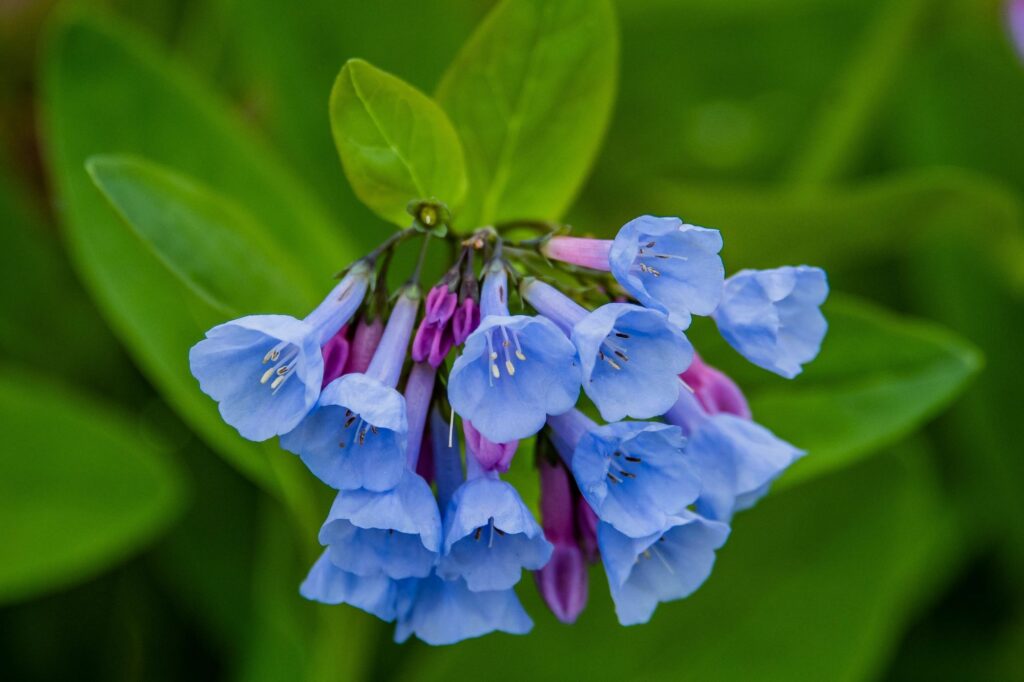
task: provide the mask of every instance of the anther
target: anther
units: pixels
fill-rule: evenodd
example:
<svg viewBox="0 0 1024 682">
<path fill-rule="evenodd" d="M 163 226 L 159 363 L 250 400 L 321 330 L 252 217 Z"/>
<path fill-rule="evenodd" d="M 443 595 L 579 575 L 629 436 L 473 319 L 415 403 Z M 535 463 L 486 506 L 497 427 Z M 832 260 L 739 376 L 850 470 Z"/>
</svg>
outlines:
<svg viewBox="0 0 1024 682">
<path fill-rule="evenodd" d="M 607 472 L 607 476 L 612 482 L 613 483 L 621 483 L 622 481 L 612 474 L 613 473 Z"/>
<path fill-rule="evenodd" d="M 271 389 L 276 389 L 286 380 L 287 376 L 278 376 L 271 384 Z"/>
<path fill-rule="evenodd" d="M 635 463 L 639 463 L 643 460 L 639 457 L 629 455 L 625 457 L 626 461 L 632 462 Z"/>
<path fill-rule="evenodd" d="M 271 369 L 266 370 L 262 376 L 260 380 L 260 384 L 265 384 L 270 378 L 274 373 L 274 368 L 269 368 Z"/>
<path fill-rule="evenodd" d="M 280 376 L 284 376 L 285 375 L 289 372 L 290 368 L 291 367 L 286 365 L 282 367 L 277 370 L 277 374 Z"/>
<path fill-rule="evenodd" d="M 625 362 L 628 362 L 629 360 L 628 356 L 623 352 L 620 350 L 615 350 L 614 353 L 617 356 Z"/>
<path fill-rule="evenodd" d="M 515 351 L 515 355 L 520 361 L 524 361 L 527 359 L 526 357 L 521 350 L 522 349 L 518 349 Z"/>
<path fill-rule="evenodd" d="M 482 533 L 482 527 L 478 527 L 475 532 L 474 535 L 474 540 L 475 540 L 479 541 Z"/>
<path fill-rule="evenodd" d="M 507 371 L 510 376 L 514 376 L 515 372 L 515 368 L 511 360 L 506 360 L 505 365 Z"/>
<path fill-rule="evenodd" d="M 355 421 L 356 420 L 356 416 L 350 414 L 350 416 L 346 418 L 345 423 L 344 421 L 344 426 L 346 429 L 350 428 Z"/>
<path fill-rule="evenodd" d="M 636 478 L 636 475 L 623 469 L 619 469 L 619 474 L 627 478 L 634 479 Z"/>
<path fill-rule="evenodd" d="M 627 339 L 631 337 L 627 334 L 622 332 L 616 331 L 614 335 L 620 338 Z"/>
<path fill-rule="evenodd" d="M 500 371 L 497 366 L 498 365 L 492 364 L 491 367 L 491 372 L 494 378 L 500 378 Z"/>
</svg>

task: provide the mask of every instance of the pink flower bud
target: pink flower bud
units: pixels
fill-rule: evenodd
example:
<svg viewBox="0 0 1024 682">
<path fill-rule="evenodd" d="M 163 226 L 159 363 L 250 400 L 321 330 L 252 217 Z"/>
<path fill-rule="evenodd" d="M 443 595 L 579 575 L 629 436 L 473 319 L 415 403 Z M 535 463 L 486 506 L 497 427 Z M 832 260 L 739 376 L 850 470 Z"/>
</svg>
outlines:
<svg viewBox="0 0 1024 682">
<path fill-rule="evenodd" d="M 425 304 L 425 320 L 430 323 L 439 325 L 446 324 L 452 317 L 456 309 L 458 298 L 455 292 L 451 291 L 447 284 L 442 283 L 435 286 L 428 293 Z"/>
<path fill-rule="evenodd" d="M 357 325 L 350 347 L 344 373 L 361 373 L 367 370 L 383 334 L 384 326 L 382 320 L 378 319 L 368 322 L 363 318 Z"/>
<path fill-rule="evenodd" d="M 586 500 L 581 496 L 576 499 L 576 526 L 579 536 L 579 544 L 588 562 L 595 562 L 599 557 L 599 551 L 597 537 L 598 517 Z"/>
<path fill-rule="evenodd" d="M 469 451 L 484 470 L 494 470 L 505 473 L 509 468 L 518 446 L 518 440 L 505 443 L 494 443 L 478 432 L 469 420 L 463 420 L 463 431 Z"/>
<path fill-rule="evenodd" d="M 582 552 L 575 544 L 569 545 L 555 544 L 550 560 L 545 566 L 535 573 L 535 578 L 540 594 L 551 611 L 562 622 L 568 624 L 574 623 L 585 607 L 588 599 L 588 571 Z"/>
<path fill-rule="evenodd" d="M 751 412 L 745 396 L 735 382 L 721 371 L 704 363 L 699 355 L 695 354 L 691 365 L 680 377 L 693 391 L 702 408 L 709 414 L 728 413 L 747 419 L 751 419 Z"/>
<path fill-rule="evenodd" d="M 480 320 L 480 313 L 478 304 L 473 298 L 466 298 L 454 313 L 453 322 L 454 343 L 457 345 L 462 345 L 473 331 L 479 326 Z"/>
<path fill-rule="evenodd" d="M 347 337 L 349 330 L 347 323 L 328 340 L 322 348 L 323 364 L 322 388 L 332 381 L 342 375 L 350 354 L 350 344 Z"/>
</svg>

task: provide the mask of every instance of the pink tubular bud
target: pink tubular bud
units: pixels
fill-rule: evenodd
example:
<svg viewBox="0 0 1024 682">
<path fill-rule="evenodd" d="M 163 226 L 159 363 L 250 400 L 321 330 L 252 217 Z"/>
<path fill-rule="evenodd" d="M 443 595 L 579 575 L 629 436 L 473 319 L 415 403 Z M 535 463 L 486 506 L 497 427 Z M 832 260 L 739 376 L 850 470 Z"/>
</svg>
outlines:
<svg viewBox="0 0 1024 682">
<path fill-rule="evenodd" d="M 563 236 L 556 236 L 547 241 L 542 248 L 543 254 L 551 259 L 573 264 L 597 270 L 606 271 L 610 270 L 609 256 L 613 240 L 594 239 Z"/>
<path fill-rule="evenodd" d="M 680 377 L 693 391 L 702 408 L 709 414 L 728 413 L 746 419 L 751 419 L 751 412 L 747 401 L 741 390 L 733 380 L 721 371 L 703 362 L 699 355 L 695 354 L 691 365 Z"/>
<path fill-rule="evenodd" d="M 568 624 L 574 623 L 585 607 L 588 599 L 588 575 L 586 563 L 582 553 L 576 545 L 567 545 L 555 544 L 550 560 L 545 566 L 535 573 L 535 578 L 540 594 L 551 611 L 561 622 Z"/>
<path fill-rule="evenodd" d="M 454 343 L 457 345 L 462 345 L 473 331 L 479 326 L 480 320 L 480 312 L 477 302 L 471 298 L 466 298 L 454 313 L 453 322 L 453 331 Z"/>
<path fill-rule="evenodd" d="M 329 339 L 322 348 L 323 364 L 323 371 L 322 388 L 332 381 L 342 375 L 350 354 L 350 344 L 347 337 L 349 329 L 346 324 Z"/>
<path fill-rule="evenodd" d="M 546 537 L 555 547 L 548 564 L 534 574 L 538 588 L 549 608 L 560 621 L 570 623 L 575 621 L 586 605 L 588 593 L 588 576 L 584 554 L 576 541 L 573 492 L 568 472 L 560 462 L 550 462 L 541 456 L 538 465 L 540 470 L 542 526 Z"/>
<path fill-rule="evenodd" d="M 430 290 L 426 298 L 424 319 L 431 324 L 445 324 L 450 320 L 456 309 L 458 297 L 446 284 L 442 283 L 435 286 Z"/>
<path fill-rule="evenodd" d="M 345 368 L 345 373 L 364 373 L 368 367 L 383 334 L 384 326 L 382 320 L 378 318 L 368 323 L 365 318 L 358 323 L 349 349 L 348 358 Z"/>
<path fill-rule="evenodd" d="M 451 321 L 457 305 L 457 295 L 451 291 L 448 284 L 442 283 L 432 287 L 426 298 L 425 315 L 416 332 L 411 351 L 414 362 L 427 362 L 435 367 L 440 367 L 454 343 Z"/>
<path fill-rule="evenodd" d="M 513 459 L 518 446 L 518 440 L 505 443 L 494 443 L 486 438 L 475 429 L 470 421 L 463 420 L 463 430 L 468 449 L 483 470 L 490 471 L 507 472 Z"/>
</svg>

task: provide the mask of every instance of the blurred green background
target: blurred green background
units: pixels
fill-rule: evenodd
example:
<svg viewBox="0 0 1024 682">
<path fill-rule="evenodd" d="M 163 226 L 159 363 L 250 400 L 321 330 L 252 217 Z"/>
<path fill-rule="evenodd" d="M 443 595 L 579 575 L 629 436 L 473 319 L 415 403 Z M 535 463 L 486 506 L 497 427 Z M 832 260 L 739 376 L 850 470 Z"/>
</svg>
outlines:
<svg viewBox="0 0 1024 682">
<path fill-rule="evenodd" d="M 353 198 L 332 145 L 326 104 L 332 81 L 345 58 L 360 56 L 429 92 L 492 3 L 466 0 L 306 0 L 115 0 L 71 4 L 7 0 L 0 4 L 0 221 L 5 248 L 0 287 L 0 678 L 8 680 L 582 679 L 595 680 L 1024 680 L 1024 372 L 1018 356 L 1024 336 L 1024 67 L 1010 40 L 1003 1 L 983 0 L 622 0 L 616 4 L 620 40 L 617 102 L 602 150 L 567 219 L 581 231 L 607 235 L 637 213 L 671 214 L 724 231 L 727 269 L 807 262 L 827 268 L 835 294 L 826 309 L 833 326 L 819 362 L 791 385 L 744 366 L 699 326 L 693 331 L 703 352 L 749 387 L 756 418 L 811 453 L 758 508 L 740 517 L 707 585 L 690 600 L 662 606 L 649 626 L 618 627 L 601 573 L 592 574 L 590 606 L 576 626 L 565 627 L 544 611 L 530 579 L 519 590 L 537 626 L 528 637 L 494 636 L 444 649 L 390 643 L 391 629 L 350 608 L 314 606 L 298 598 L 297 586 L 316 552 L 315 529 L 329 505 L 329 493 L 275 445 L 253 446 L 221 423 L 188 374 L 184 352 L 207 328 L 231 315 L 185 289 L 120 221 L 90 181 L 83 162 L 95 153 L 136 153 L 207 182 L 286 238 L 294 233 L 323 235 L 302 264 L 314 287 L 326 288 L 335 269 L 379 241 L 389 228 Z M 269 294 L 256 288 L 246 298 L 256 308 Z M 310 302 L 305 289 L 290 301 L 297 311 Z"/>
</svg>

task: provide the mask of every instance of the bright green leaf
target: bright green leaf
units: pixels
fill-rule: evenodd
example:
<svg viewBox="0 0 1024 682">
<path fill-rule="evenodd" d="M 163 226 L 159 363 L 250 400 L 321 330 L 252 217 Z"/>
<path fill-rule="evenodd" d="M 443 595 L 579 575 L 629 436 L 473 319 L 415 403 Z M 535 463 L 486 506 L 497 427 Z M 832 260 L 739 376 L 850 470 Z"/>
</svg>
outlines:
<svg viewBox="0 0 1024 682">
<path fill-rule="evenodd" d="M 466 173 L 461 143 L 446 114 L 433 100 L 400 79 L 358 59 L 352 59 L 345 64 L 339 73 L 330 96 L 330 114 L 335 143 L 347 177 L 357 196 L 380 216 L 402 227 L 408 226 L 412 220 L 405 210 L 409 202 L 418 199 L 438 199 L 455 210 L 466 192 Z"/>
<path fill-rule="evenodd" d="M 588 172 L 599 147 L 610 116 L 616 87 L 618 40 L 612 6 L 607 0 L 505 0 L 492 10 L 450 66 L 438 88 L 437 97 L 452 118 L 465 144 L 471 188 L 466 205 L 455 221 L 465 229 L 506 219 L 529 218 L 557 219 L 567 209 Z"/>
<path fill-rule="evenodd" d="M 244 209 L 191 179 L 144 160 L 130 157 L 100 156 L 89 159 L 86 166 L 93 179 L 127 223 L 165 266 L 195 293 L 228 316 L 239 316 L 248 311 L 283 310 L 295 304 L 295 290 L 304 291 L 306 301 L 315 297 L 315 289 L 304 272 L 290 262 L 288 255 L 275 250 L 266 237 L 266 230 Z"/>
<path fill-rule="evenodd" d="M 783 485 L 802 481 L 845 466 L 909 434 L 954 399 L 981 365 L 980 355 L 968 342 L 934 324 L 900 318 L 877 307 L 835 294 L 823 309 L 830 325 L 820 356 L 795 380 L 786 380 L 752 367 L 710 334 L 697 345 L 712 363 L 726 367 L 747 391 L 755 418 L 782 438 L 809 452 L 784 476 Z"/>
<path fill-rule="evenodd" d="M 182 417 L 217 450 L 248 476 L 276 491 L 280 476 L 295 476 L 300 465 L 272 445 L 249 444 L 221 420 L 214 403 L 201 393 L 188 368 L 187 351 L 213 325 L 225 321 L 226 316 L 187 287 L 155 257 L 152 250 L 129 229 L 90 179 L 83 165 L 88 157 L 113 151 L 136 154 L 184 172 L 258 217 L 267 230 L 266 239 L 322 280 L 325 294 L 331 287 L 330 275 L 353 258 L 341 233 L 334 235 L 316 201 L 295 182 L 213 94 L 121 24 L 96 18 L 79 10 L 57 15 L 46 42 L 41 76 L 47 161 L 59 204 L 69 252 L 85 284 L 136 363 Z M 287 309 L 246 311 L 302 314 L 317 301 L 307 297 L 305 287 L 297 286 L 284 293 L 295 296 Z"/>
<path fill-rule="evenodd" d="M 4 539 L 0 546 L 0 601 L 21 599 L 84 579 L 129 556 L 154 537 L 175 518 L 182 504 L 181 479 L 155 436 L 142 437 L 136 425 L 122 415 L 96 405 L 95 400 L 48 385 L 39 378 L 26 375 L 0 378 L 0 430 L 4 435 L 4 453 L 0 460 L 0 525 L 4 530 Z"/>
</svg>

